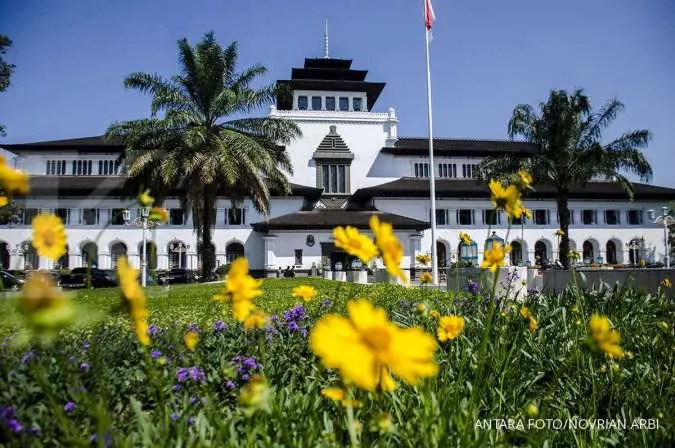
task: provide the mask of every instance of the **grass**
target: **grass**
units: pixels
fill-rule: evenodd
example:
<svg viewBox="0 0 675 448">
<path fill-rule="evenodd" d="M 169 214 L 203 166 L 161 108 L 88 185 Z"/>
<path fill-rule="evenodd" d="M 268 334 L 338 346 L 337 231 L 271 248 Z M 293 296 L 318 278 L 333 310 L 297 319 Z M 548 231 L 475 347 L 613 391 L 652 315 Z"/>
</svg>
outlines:
<svg viewBox="0 0 675 448">
<path fill-rule="evenodd" d="M 255 446 L 330 447 L 350 444 L 345 410 L 319 394 L 323 388 L 340 386 L 337 373 L 323 369 L 310 351 L 302 329 L 308 332 L 319 317 L 329 312 L 344 313 L 347 299 L 365 296 L 386 309 L 391 319 L 403 326 L 420 326 L 434 335 L 437 322 L 426 313 L 417 313 L 415 303 L 425 303 L 428 309 L 465 316 L 465 332 L 456 340 L 440 345 L 435 357 L 440 366 L 439 375 L 415 388 L 401 383 L 393 394 L 354 393 L 363 406 L 354 410 L 361 446 L 441 447 L 454 446 L 667 446 L 675 443 L 674 318 L 673 304 L 662 293 L 646 294 L 629 289 L 609 289 L 584 293 L 571 289 L 557 296 L 534 296 L 526 303 L 540 323 L 535 334 L 529 332 L 515 305 L 502 303 L 487 341 L 487 355 L 480 356 L 479 348 L 486 320 L 487 302 L 483 297 L 452 297 L 448 293 L 386 285 L 365 286 L 314 279 L 265 280 L 264 295 L 257 300 L 259 307 L 282 318 L 272 331 L 246 331 L 222 315 L 222 306 L 210 300 L 219 285 L 196 285 L 149 289 L 150 322 L 161 328 L 148 351 L 137 346 L 117 290 L 80 291 L 76 298 L 83 323 L 61 335 L 51 348 L 14 348 L 10 336 L 0 353 L 0 406 L 12 405 L 25 430 L 15 435 L 0 417 L 0 446 L 104 446 L 107 439 L 113 446 Z M 622 346 L 632 354 L 615 363 L 586 346 L 587 324 L 591 313 L 605 313 L 623 336 Z M 538 408 L 537 419 L 561 419 L 618 419 L 628 424 L 625 429 L 582 428 L 561 430 L 528 428 L 527 406 L 533 404 Z M 268 408 L 247 414 L 238 403 L 239 391 L 254 373 L 262 373 L 270 387 Z M 319 289 L 319 297 L 306 305 L 307 319 L 297 319 L 297 332 L 284 324 L 283 312 L 295 305 L 289 291 L 298 284 L 311 284 Z M 0 301 L 0 336 L 12 334 L 20 321 L 12 300 Z M 189 352 L 181 340 L 188 324 L 197 323 L 202 338 L 195 352 Z M 204 382 L 178 381 L 178 368 L 199 367 L 205 374 Z M 630 429 L 636 418 L 659 419 L 659 429 Z M 498 429 L 496 420 L 485 430 L 485 419 L 511 419 L 526 426 Z M 238 357 L 255 357 L 256 368 L 248 370 L 232 359 Z M 214 333 L 213 322 L 222 319 L 230 326 L 224 332 Z M 69 414 L 63 408 L 68 401 L 77 405 Z M 162 356 L 150 357 L 149 350 L 160 351 Z M 393 426 L 390 431 L 386 424 L 388 415 Z"/>
</svg>

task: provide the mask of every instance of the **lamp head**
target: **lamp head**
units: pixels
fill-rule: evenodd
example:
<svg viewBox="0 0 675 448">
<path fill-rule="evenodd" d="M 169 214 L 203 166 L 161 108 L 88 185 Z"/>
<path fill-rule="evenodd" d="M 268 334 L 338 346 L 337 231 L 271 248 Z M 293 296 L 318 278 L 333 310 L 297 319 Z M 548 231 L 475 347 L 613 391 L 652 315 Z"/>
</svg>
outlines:
<svg viewBox="0 0 675 448">
<path fill-rule="evenodd" d="M 125 223 L 129 223 L 131 219 L 130 212 L 128 209 L 124 209 L 122 213 L 123 220 Z"/>
</svg>

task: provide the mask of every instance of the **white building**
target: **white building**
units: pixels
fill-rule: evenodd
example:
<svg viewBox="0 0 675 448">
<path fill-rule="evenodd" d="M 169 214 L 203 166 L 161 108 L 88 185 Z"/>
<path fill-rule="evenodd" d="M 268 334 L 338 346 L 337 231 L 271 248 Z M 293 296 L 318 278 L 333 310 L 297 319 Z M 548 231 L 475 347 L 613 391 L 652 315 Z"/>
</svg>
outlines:
<svg viewBox="0 0 675 448">
<path fill-rule="evenodd" d="M 235 213 L 226 197 L 219 200 L 213 239 L 219 266 L 240 255 L 248 256 L 253 271 L 272 271 L 294 265 L 298 271 L 338 262 L 345 266 L 352 260 L 334 247 L 331 235 L 335 225 L 351 225 L 367 231 L 370 214 L 379 213 L 383 221 L 392 222 L 406 249 L 404 268 L 415 266 L 415 255 L 431 251 L 428 171 L 434 170 L 437 180 L 438 260 L 443 267 L 459 256 L 466 261 L 481 262 L 484 243 L 491 234 L 512 243 L 511 263 L 534 264 L 537 258 L 556 260 L 558 217 L 552 189 L 542 186 L 525 198 L 526 206 L 533 210 L 533 219 L 508 229 L 506 217 L 492 212 L 487 185 L 473 179 L 478 162 L 487 155 L 532 151 L 529 143 L 485 140 L 435 139 L 435 166 L 429 166 L 427 139 L 398 137 L 399 122 L 393 107 L 384 112 L 373 111 L 385 84 L 366 81 L 367 71 L 351 69 L 351 60 L 324 58 L 306 60 L 303 68 L 293 68 L 291 79 L 277 82 L 288 86 L 293 95 L 279 98 L 268 114 L 297 122 L 304 136 L 286 147 L 294 166 L 292 195 L 273 197 L 268 220 L 256 213 L 249 203 Z M 118 257 L 126 253 L 137 266 L 142 255 L 141 228 L 125 225 L 121 213 L 127 207 L 136 215 L 135 191 L 125 191 L 125 171 L 118 161 L 124 147 L 97 137 L 2 146 L 16 155 L 15 166 L 31 173 L 31 196 L 17 199 L 14 220 L 5 218 L 0 224 L 0 264 L 13 269 L 55 267 L 53 262 L 37 257 L 30 245 L 32 217 L 47 210 L 56 213 L 67 223 L 68 253 L 58 264 L 62 267 L 78 267 L 90 262 L 103 269 L 114 268 Z M 657 209 L 675 198 L 675 189 L 637 184 L 635 202 L 630 202 L 618 183 L 594 182 L 572 191 L 570 242 L 589 261 L 616 264 L 661 261 L 664 255 L 663 229 L 647 221 L 647 209 Z M 152 244 L 148 252 L 149 265 L 162 269 L 179 267 L 198 268 L 198 246 L 190 215 L 182 210 L 178 195 L 165 200 L 163 205 L 170 210 L 170 223 L 151 231 Z M 459 247 L 458 232 L 466 230 L 477 243 L 474 247 Z"/>
</svg>

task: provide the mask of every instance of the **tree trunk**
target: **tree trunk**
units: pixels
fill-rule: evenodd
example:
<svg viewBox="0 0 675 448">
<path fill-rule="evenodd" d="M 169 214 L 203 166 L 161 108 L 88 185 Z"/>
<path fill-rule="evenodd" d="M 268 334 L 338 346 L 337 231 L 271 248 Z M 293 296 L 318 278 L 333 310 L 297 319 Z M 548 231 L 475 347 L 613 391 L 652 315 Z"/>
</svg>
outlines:
<svg viewBox="0 0 675 448">
<path fill-rule="evenodd" d="M 212 244 L 212 229 L 214 206 L 209 195 L 205 193 L 203 200 L 204 201 L 202 215 L 202 232 L 202 275 L 205 277 L 209 275 L 215 269 L 215 255 Z"/>
<path fill-rule="evenodd" d="M 558 258 L 565 269 L 569 269 L 569 230 L 570 220 L 568 204 L 568 198 L 566 192 L 558 191 L 557 198 L 557 205 L 560 224 L 560 229 L 565 233 L 560 237 L 559 254 Z"/>
</svg>

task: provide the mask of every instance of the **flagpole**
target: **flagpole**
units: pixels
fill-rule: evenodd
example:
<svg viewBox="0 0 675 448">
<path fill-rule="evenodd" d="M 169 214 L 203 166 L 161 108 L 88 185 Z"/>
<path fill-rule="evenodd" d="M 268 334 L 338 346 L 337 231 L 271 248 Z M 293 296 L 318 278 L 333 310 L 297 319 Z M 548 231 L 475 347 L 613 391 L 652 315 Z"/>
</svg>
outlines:
<svg viewBox="0 0 675 448">
<path fill-rule="evenodd" d="M 431 238 L 432 236 L 431 249 L 432 279 L 432 284 L 436 285 L 439 283 L 438 272 L 438 264 L 436 246 L 436 206 L 435 201 L 436 197 L 435 190 L 434 160 L 433 153 L 433 120 L 432 113 L 431 90 L 430 62 L 429 51 L 429 38 L 430 28 L 425 26 L 426 69 L 427 92 L 428 112 L 429 155 L 430 170 L 430 176 L 429 180 L 430 184 L 431 225 Z M 425 16 L 427 15 L 427 0 L 424 0 Z"/>
</svg>

